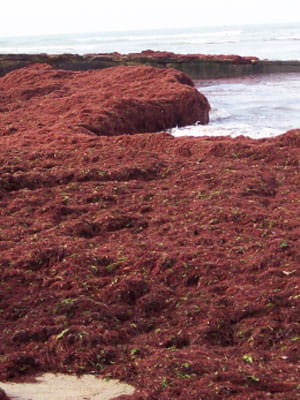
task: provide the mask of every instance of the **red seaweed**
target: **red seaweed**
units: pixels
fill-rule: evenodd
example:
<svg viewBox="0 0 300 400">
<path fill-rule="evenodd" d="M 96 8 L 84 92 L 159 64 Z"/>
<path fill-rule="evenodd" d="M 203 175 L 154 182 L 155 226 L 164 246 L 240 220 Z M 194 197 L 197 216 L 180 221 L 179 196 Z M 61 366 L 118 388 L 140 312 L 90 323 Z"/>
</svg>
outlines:
<svg viewBox="0 0 300 400">
<path fill-rule="evenodd" d="M 123 380 L 137 387 L 135 395 L 119 397 L 124 400 L 214 399 L 254 400 L 259 399 L 294 400 L 299 397 L 300 294 L 299 290 L 300 276 L 299 164 L 300 130 L 294 130 L 272 139 L 255 140 L 244 138 L 175 138 L 165 132 L 114 136 L 96 136 L 85 132 L 59 129 L 55 124 L 42 132 L 36 126 L 43 117 L 36 102 L 36 114 L 32 121 L 16 119 L 17 132 L 1 136 L 0 199 L 0 379 L 19 380 L 43 372 L 94 373 Z"/>
</svg>

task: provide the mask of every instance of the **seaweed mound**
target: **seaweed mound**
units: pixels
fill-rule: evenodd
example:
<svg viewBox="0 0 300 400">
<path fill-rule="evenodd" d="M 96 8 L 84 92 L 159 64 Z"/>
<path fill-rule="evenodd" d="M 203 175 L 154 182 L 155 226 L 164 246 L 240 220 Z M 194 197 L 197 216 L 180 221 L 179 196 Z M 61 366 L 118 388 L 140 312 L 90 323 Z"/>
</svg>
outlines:
<svg viewBox="0 0 300 400">
<path fill-rule="evenodd" d="M 244 138 L 174 138 L 166 133 L 101 137 L 79 134 L 42 143 L 26 138 L 17 140 L 13 135 L 1 137 L 0 172 L 0 310 L 0 379 L 14 379 L 44 371 L 81 373 L 92 372 L 125 380 L 139 388 L 131 399 L 250 399 L 294 399 L 299 397 L 298 373 L 300 336 L 299 319 L 300 256 L 299 225 L 299 165 L 300 131 L 294 131 L 272 139 L 256 141 Z"/>
<path fill-rule="evenodd" d="M 87 132 L 98 135 L 111 135 L 161 131 L 176 126 L 182 126 L 199 122 L 203 124 L 208 123 L 209 104 L 205 96 L 198 92 L 190 78 L 181 72 L 170 69 L 161 69 L 143 66 L 131 67 L 117 67 L 99 70 L 80 72 L 57 70 L 45 64 L 36 64 L 11 72 L 0 80 L 0 88 L 1 98 L 0 102 L 1 120 L 0 126 L 1 134 L 24 133 L 29 130 L 41 132 L 55 129 L 65 132 Z"/>
</svg>

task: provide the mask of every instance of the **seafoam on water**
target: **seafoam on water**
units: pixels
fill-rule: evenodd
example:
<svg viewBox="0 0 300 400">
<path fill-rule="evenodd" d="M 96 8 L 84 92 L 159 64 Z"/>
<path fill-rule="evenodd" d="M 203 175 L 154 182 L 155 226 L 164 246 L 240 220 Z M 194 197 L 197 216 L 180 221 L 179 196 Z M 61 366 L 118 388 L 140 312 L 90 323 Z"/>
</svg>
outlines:
<svg viewBox="0 0 300 400">
<path fill-rule="evenodd" d="M 196 82 L 197 87 L 202 93 L 206 95 L 211 105 L 210 119 L 210 123 L 205 126 L 197 124 L 191 126 L 180 128 L 175 128 L 170 131 L 175 136 L 229 136 L 236 137 L 242 135 L 257 139 L 265 137 L 270 137 L 278 135 L 292 129 L 300 128 L 300 73 L 291 73 L 289 74 L 281 74 L 263 75 L 240 78 L 222 79 L 207 81 L 200 81 Z"/>
</svg>

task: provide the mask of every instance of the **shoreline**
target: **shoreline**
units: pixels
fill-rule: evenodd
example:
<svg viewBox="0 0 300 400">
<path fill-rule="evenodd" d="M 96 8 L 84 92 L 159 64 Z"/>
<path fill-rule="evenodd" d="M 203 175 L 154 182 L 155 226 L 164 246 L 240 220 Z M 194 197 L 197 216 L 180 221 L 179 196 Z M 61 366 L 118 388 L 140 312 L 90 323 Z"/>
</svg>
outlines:
<svg viewBox="0 0 300 400">
<path fill-rule="evenodd" d="M 243 57 L 236 55 L 217 55 L 189 54 L 185 55 L 158 51 L 147 50 L 140 53 L 121 54 L 119 53 L 87 54 L 83 55 L 73 54 L 61 54 L 53 55 L 41 53 L 42 54 L 0 54 L 0 77 L 11 71 L 35 63 L 46 63 L 58 69 L 74 70 L 78 70 L 100 69 L 123 65 L 128 66 L 145 65 L 162 68 L 173 68 L 181 71 L 187 74 L 193 79 L 204 79 L 245 76 L 250 75 L 280 73 L 300 72 L 300 61 L 296 60 L 262 60 L 255 57 Z"/>
</svg>

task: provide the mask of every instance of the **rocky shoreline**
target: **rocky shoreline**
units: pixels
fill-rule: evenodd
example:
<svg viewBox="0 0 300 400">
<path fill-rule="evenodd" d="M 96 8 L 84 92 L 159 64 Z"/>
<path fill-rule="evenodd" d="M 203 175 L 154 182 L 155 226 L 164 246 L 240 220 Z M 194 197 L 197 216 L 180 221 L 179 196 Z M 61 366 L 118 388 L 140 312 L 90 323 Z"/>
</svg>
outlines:
<svg viewBox="0 0 300 400">
<path fill-rule="evenodd" d="M 163 52 L 147 50 L 140 53 L 135 53 L 124 55 L 117 53 L 93 54 L 80 55 L 72 54 L 49 55 L 45 54 L 0 54 L 0 76 L 4 75 L 8 72 L 25 66 L 34 63 L 46 63 L 54 67 L 69 70 L 82 70 L 99 69 L 117 66 L 128 66 L 145 65 L 162 68 L 173 68 L 181 71 L 187 74 L 193 79 L 201 79 L 242 76 L 255 74 L 270 73 L 300 72 L 300 61 L 279 61 L 261 60 L 256 57 L 242 57 L 235 55 L 207 55 L 199 54 L 183 55 L 167 52 Z"/>
</svg>

